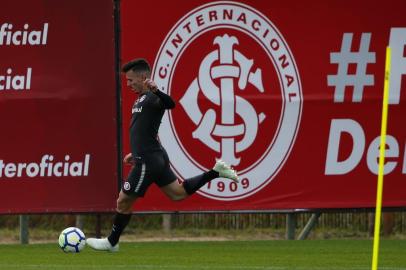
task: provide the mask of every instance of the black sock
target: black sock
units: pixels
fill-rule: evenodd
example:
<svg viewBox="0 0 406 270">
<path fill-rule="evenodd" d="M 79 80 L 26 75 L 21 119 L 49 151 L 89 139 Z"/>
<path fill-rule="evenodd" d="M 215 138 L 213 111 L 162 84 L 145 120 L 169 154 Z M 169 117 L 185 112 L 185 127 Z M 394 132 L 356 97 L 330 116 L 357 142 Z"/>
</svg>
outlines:
<svg viewBox="0 0 406 270">
<path fill-rule="evenodd" d="M 112 246 L 115 246 L 119 241 L 120 236 L 125 228 L 129 222 L 131 217 L 131 214 L 123 214 L 116 212 L 113 223 L 113 225 L 111 233 L 108 237 L 108 241 L 110 242 Z"/>
<path fill-rule="evenodd" d="M 200 175 L 187 179 L 183 182 L 183 186 L 186 192 L 190 195 L 194 193 L 198 190 L 208 182 L 214 179 L 219 177 L 219 173 L 217 171 L 211 170 L 209 171 L 204 173 Z"/>
</svg>

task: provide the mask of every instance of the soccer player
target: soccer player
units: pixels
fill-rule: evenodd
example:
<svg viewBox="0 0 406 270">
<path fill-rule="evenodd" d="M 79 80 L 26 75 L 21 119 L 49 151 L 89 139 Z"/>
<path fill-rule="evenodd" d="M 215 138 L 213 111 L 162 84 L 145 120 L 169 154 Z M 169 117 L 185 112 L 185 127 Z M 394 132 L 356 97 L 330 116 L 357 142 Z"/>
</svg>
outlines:
<svg viewBox="0 0 406 270">
<path fill-rule="evenodd" d="M 155 83 L 150 79 L 151 71 L 148 62 L 144 59 L 136 59 L 126 64 L 121 68 L 127 79 L 127 85 L 138 94 L 138 98 L 135 102 L 132 109 L 132 117 L 130 125 L 130 138 L 131 152 L 124 157 L 124 162 L 133 166 L 118 196 L 116 212 L 111 233 L 107 238 L 100 239 L 92 238 L 87 239 L 87 244 L 94 249 L 114 252 L 119 250 L 119 238 L 131 218 L 132 206 L 138 197 L 143 197 L 148 188 L 153 182 L 157 184 L 163 192 L 171 199 L 176 201 L 181 200 L 191 195 L 211 180 L 220 177 L 227 178 L 238 182 L 237 172 L 221 160 L 217 160 L 212 169 L 200 175 L 187 179 L 180 183 L 170 167 L 169 160 L 167 153 L 156 137 L 165 110 L 175 108 L 175 103 L 170 96 L 160 91 Z"/>
</svg>

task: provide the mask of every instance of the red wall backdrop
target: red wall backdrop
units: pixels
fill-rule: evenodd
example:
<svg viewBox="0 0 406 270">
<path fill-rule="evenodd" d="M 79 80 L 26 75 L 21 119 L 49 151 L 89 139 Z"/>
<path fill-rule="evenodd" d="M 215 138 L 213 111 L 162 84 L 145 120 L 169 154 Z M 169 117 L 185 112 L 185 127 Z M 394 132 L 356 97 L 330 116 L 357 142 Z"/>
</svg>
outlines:
<svg viewBox="0 0 406 270">
<path fill-rule="evenodd" d="M 391 207 L 405 206 L 406 152 L 404 123 L 406 92 L 404 78 L 406 71 L 406 20 L 401 11 L 406 7 L 404 1 L 394 0 L 387 5 L 365 1 L 317 1 L 310 4 L 299 1 L 269 3 L 264 1 L 212 2 L 195 0 L 172 3 L 165 1 L 144 2 L 121 0 L 122 62 L 145 56 L 154 66 L 153 77 L 160 87 L 177 101 L 177 108 L 164 116 L 159 136 L 170 156 L 172 166 L 181 180 L 211 168 L 217 158 L 223 158 L 240 172 L 241 182 L 237 185 L 225 179 L 216 179 L 189 199 L 179 203 L 171 202 L 154 185 L 144 199 L 140 199 L 135 206 L 134 211 L 257 210 L 269 209 L 373 207 L 375 202 L 377 162 L 385 55 L 385 47 L 390 43 L 393 51 L 386 170 L 384 193 L 384 206 Z M 0 213 L 71 212 L 114 211 L 117 192 L 117 120 L 115 73 L 113 0 L 89 0 L 58 3 L 31 1 L 9 3 L 3 6 L 0 27 L 0 118 L 1 122 L 0 161 Z M 131 107 L 136 97 L 127 90 L 123 79 L 123 152 L 129 152 L 128 129 Z"/>
<path fill-rule="evenodd" d="M 0 121 L 1 125 L 0 146 L 0 213 L 36 212 L 97 211 L 110 211 L 114 210 L 117 187 L 116 89 L 114 75 L 114 35 L 113 2 L 109 0 L 94 0 L 76 1 L 10 1 L 2 6 L 0 25 L 2 32 L 0 47 Z M 23 88 L 18 90 L 8 88 Z"/>
<path fill-rule="evenodd" d="M 138 57 L 147 58 L 154 66 L 154 80 L 177 101 L 177 107 L 165 115 L 160 131 L 160 138 L 170 156 L 172 166 L 181 180 L 212 167 L 215 159 L 220 157 L 233 164 L 241 173 L 241 182 L 237 186 L 224 179 L 215 180 L 195 195 L 180 203 L 171 202 L 154 186 L 135 206 L 134 211 L 175 210 L 226 210 L 312 208 L 346 208 L 373 207 L 375 203 L 377 158 L 380 130 L 385 54 L 385 47 L 391 42 L 396 49 L 392 57 L 397 64 L 391 67 L 396 72 L 390 83 L 402 82 L 392 90 L 388 129 L 387 162 L 384 191 L 384 206 L 405 206 L 406 170 L 405 138 L 406 90 L 404 78 L 405 40 L 402 33 L 406 27 L 405 1 L 393 0 L 386 4 L 378 1 L 314 1 L 310 3 L 301 1 L 267 1 L 213 2 L 197 0 L 172 2 L 168 1 L 138 1 L 122 0 L 121 5 L 122 62 Z M 123 118 L 124 152 L 129 152 L 128 127 L 132 103 L 136 98 L 126 87 L 123 79 Z"/>
</svg>

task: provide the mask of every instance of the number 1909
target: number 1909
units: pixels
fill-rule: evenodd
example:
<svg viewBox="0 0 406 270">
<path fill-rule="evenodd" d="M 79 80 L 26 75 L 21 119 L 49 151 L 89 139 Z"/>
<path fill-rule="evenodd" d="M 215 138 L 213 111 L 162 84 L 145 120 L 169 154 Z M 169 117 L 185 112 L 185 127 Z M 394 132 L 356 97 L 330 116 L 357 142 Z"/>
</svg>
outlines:
<svg viewBox="0 0 406 270">
<path fill-rule="evenodd" d="M 214 181 L 209 182 L 207 185 L 207 189 L 217 189 L 218 193 L 219 192 L 229 191 L 234 192 L 238 190 L 238 188 L 246 189 L 249 188 L 250 182 L 249 184 L 249 179 L 245 178 L 244 178 L 238 183 L 235 182 L 230 180 L 224 181 L 218 180 L 220 181 L 215 181 L 216 183 L 211 183 L 214 182 Z"/>
</svg>

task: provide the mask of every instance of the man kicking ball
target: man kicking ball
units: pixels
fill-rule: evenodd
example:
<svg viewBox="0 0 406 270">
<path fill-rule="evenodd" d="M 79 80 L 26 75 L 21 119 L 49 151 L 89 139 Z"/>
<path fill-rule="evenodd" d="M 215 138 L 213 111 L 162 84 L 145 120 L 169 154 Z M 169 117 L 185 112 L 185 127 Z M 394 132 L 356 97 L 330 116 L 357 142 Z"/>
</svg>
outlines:
<svg viewBox="0 0 406 270">
<path fill-rule="evenodd" d="M 119 238 L 131 218 L 132 206 L 138 197 L 143 197 L 148 188 L 153 182 L 157 184 L 163 192 L 172 200 L 181 200 L 194 193 L 211 180 L 220 177 L 227 178 L 238 183 L 238 177 L 236 171 L 219 159 L 212 169 L 200 175 L 187 179 L 180 183 L 169 165 L 169 158 L 166 151 L 157 139 L 158 130 L 165 110 L 175 108 L 175 103 L 170 96 L 160 91 L 155 83 L 150 79 L 151 73 L 150 64 L 144 59 L 136 59 L 123 66 L 122 71 L 126 77 L 128 86 L 138 94 L 138 98 L 133 105 L 130 126 L 130 140 L 131 152 L 125 156 L 124 162 L 133 166 L 118 196 L 116 213 L 114 219 L 111 234 L 105 239 L 87 238 L 87 244 L 94 249 L 114 252 L 119 250 Z"/>
</svg>

